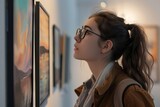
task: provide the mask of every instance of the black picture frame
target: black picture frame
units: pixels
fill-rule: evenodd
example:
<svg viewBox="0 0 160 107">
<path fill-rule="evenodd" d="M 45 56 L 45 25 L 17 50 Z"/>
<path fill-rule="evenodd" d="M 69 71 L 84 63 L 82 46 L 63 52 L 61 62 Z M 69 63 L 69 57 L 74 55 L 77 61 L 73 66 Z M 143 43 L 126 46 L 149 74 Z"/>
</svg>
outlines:
<svg viewBox="0 0 160 107">
<path fill-rule="evenodd" d="M 53 46 L 52 44 L 53 48 L 53 87 L 59 86 L 57 85 L 60 84 L 60 62 L 61 64 L 60 59 L 60 38 L 61 32 L 60 34 L 60 29 L 54 24 L 52 28 L 53 36 Z"/>
<path fill-rule="evenodd" d="M 33 36 L 34 32 L 33 28 L 34 24 L 34 0 L 28 0 L 24 1 L 18 0 L 7 0 L 5 5 L 6 5 L 6 56 L 6 80 L 7 86 L 6 84 L 7 93 L 6 91 L 7 96 L 6 101 L 7 99 L 7 104 L 6 102 L 7 107 L 33 107 Z"/>
<path fill-rule="evenodd" d="M 44 103 L 47 99 L 50 93 L 50 56 L 50 37 L 49 22 L 49 15 L 45 9 L 40 2 L 36 2 L 35 13 L 35 73 L 36 95 L 36 107 L 38 107 Z"/>
</svg>

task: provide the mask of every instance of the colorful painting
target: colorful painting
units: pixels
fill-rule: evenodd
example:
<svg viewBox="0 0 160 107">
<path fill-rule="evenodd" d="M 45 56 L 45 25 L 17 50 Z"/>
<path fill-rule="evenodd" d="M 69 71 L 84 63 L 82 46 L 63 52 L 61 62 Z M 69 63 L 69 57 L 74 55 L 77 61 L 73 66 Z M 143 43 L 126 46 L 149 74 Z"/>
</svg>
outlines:
<svg viewBox="0 0 160 107">
<path fill-rule="evenodd" d="M 33 15 L 34 8 L 33 7 L 34 0 L 13 0 L 9 1 L 7 0 L 6 3 L 6 55 L 7 53 L 6 62 L 6 68 L 7 72 L 6 74 L 7 82 L 7 86 L 6 90 L 7 100 L 6 98 L 7 104 L 6 102 L 7 107 L 33 107 L 33 56 L 33 50 L 32 46 L 33 42 Z"/>
<path fill-rule="evenodd" d="M 37 107 L 38 107 L 46 100 L 49 95 L 49 76 L 50 68 L 49 70 L 50 65 L 49 54 L 49 45 L 50 41 L 49 36 L 49 16 L 45 9 L 42 6 L 39 2 L 36 2 L 36 25 L 35 23 L 36 30 L 35 35 L 36 45 L 35 49 L 36 48 L 35 54 L 36 56 L 36 74 L 36 87 L 37 95 L 36 93 L 37 101 L 36 99 L 37 105 L 36 103 Z"/>
<path fill-rule="evenodd" d="M 13 29 L 14 41 L 14 79 L 14 106 L 17 107 L 31 107 L 32 101 L 32 13 L 33 9 L 32 4 L 33 6 L 33 1 L 31 0 L 14 0 L 14 14 L 13 21 L 14 21 L 13 25 L 14 31 Z"/>
<path fill-rule="evenodd" d="M 154 82 L 158 82 L 160 80 L 159 77 L 160 77 L 158 65 L 158 27 L 156 26 L 145 26 L 143 27 L 145 32 L 147 36 L 147 41 L 148 39 L 147 44 L 148 42 L 147 46 L 149 51 L 152 55 L 154 59 L 154 63 L 151 74 L 151 78 L 152 78 Z M 150 60 L 149 56 L 148 59 Z"/>
</svg>

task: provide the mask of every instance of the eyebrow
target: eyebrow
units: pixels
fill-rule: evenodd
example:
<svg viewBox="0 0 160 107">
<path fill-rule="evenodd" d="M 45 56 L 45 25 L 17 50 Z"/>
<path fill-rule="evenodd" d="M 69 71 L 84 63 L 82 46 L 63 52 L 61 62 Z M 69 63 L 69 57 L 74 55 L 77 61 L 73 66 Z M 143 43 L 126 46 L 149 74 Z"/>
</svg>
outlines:
<svg viewBox="0 0 160 107">
<path fill-rule="evenodd" d="M 89 28 L 91 30 L 93 29 L 89 26 L 85 25 L 84 28 Z"/>
</svg>

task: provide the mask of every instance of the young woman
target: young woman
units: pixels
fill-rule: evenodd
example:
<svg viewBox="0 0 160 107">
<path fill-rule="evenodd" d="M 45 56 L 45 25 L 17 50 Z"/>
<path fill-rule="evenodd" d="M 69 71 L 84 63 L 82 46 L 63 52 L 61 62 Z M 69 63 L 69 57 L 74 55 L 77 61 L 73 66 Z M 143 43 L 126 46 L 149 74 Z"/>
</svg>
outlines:
<svg viewBox="0 0 160 107">
<path fill-rule="evenodd" d="M 120 99 L 120 103 L 125 107 L 154 107 L 153 99 L 151 97 L 148 93 L 152 85 L 152 81 L 149 74 L 150 74 L 151 66 L 149 66 L 153 64 L 148 64 L 147 58 L 148 56 L 152 57 L 148 51 L 146 46 L 145 35 L 139 26 L 135 24 L 125 24 L 124 19 L 117 16 L 111 12 L 105 11 L 101 11 L 90 16 L 82 27 L 77 29 L 76 35 L 74 38 L 76 42 L 74 46 L 75 46 L 74 51 L 74 58 L 81 60 L 85 60 L 88 64 L 90 68 L 93 75 L 92 75 L 90 79 L 83 83 L 84 84 L 75 90 L 75 91 L 79 97 L 78 98 L 75 107 L 117 107 L 114 105 L 118 105 L 120 107 L 118 100 L 115 98 L 120 96 L 118 95 L 122 93 Z M 126 87 L 124 86 L 125 82 L 121 85 L 119 85 L 122 81 L 128 79 L 135 81 Z M 117 61 L 122 56 L 121 67 Z M 124 87 L 121 93 L 117 90 L 120 90 Z"/>
</svg>

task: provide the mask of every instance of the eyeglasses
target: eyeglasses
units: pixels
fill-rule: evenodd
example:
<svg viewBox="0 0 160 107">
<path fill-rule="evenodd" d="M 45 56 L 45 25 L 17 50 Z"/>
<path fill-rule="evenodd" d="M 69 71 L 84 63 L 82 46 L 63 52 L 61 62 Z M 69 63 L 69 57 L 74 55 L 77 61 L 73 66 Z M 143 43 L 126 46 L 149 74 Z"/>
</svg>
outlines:
<svg viewBox="0 0 160 107">
<path fill-rule="evenodd" d="M 76 32 L 76 36 L 77 34 L 80 40 L 84 39 L 84 38 L 87 33 L 91 33 L 96 35 L 97 36 L 98 36 L 102 38 L 105 38 L 103 36 L 96 33 L 90 30 L 86 29 L 83 27 L 82 28 L 78 28 Z"/>
</svg>

